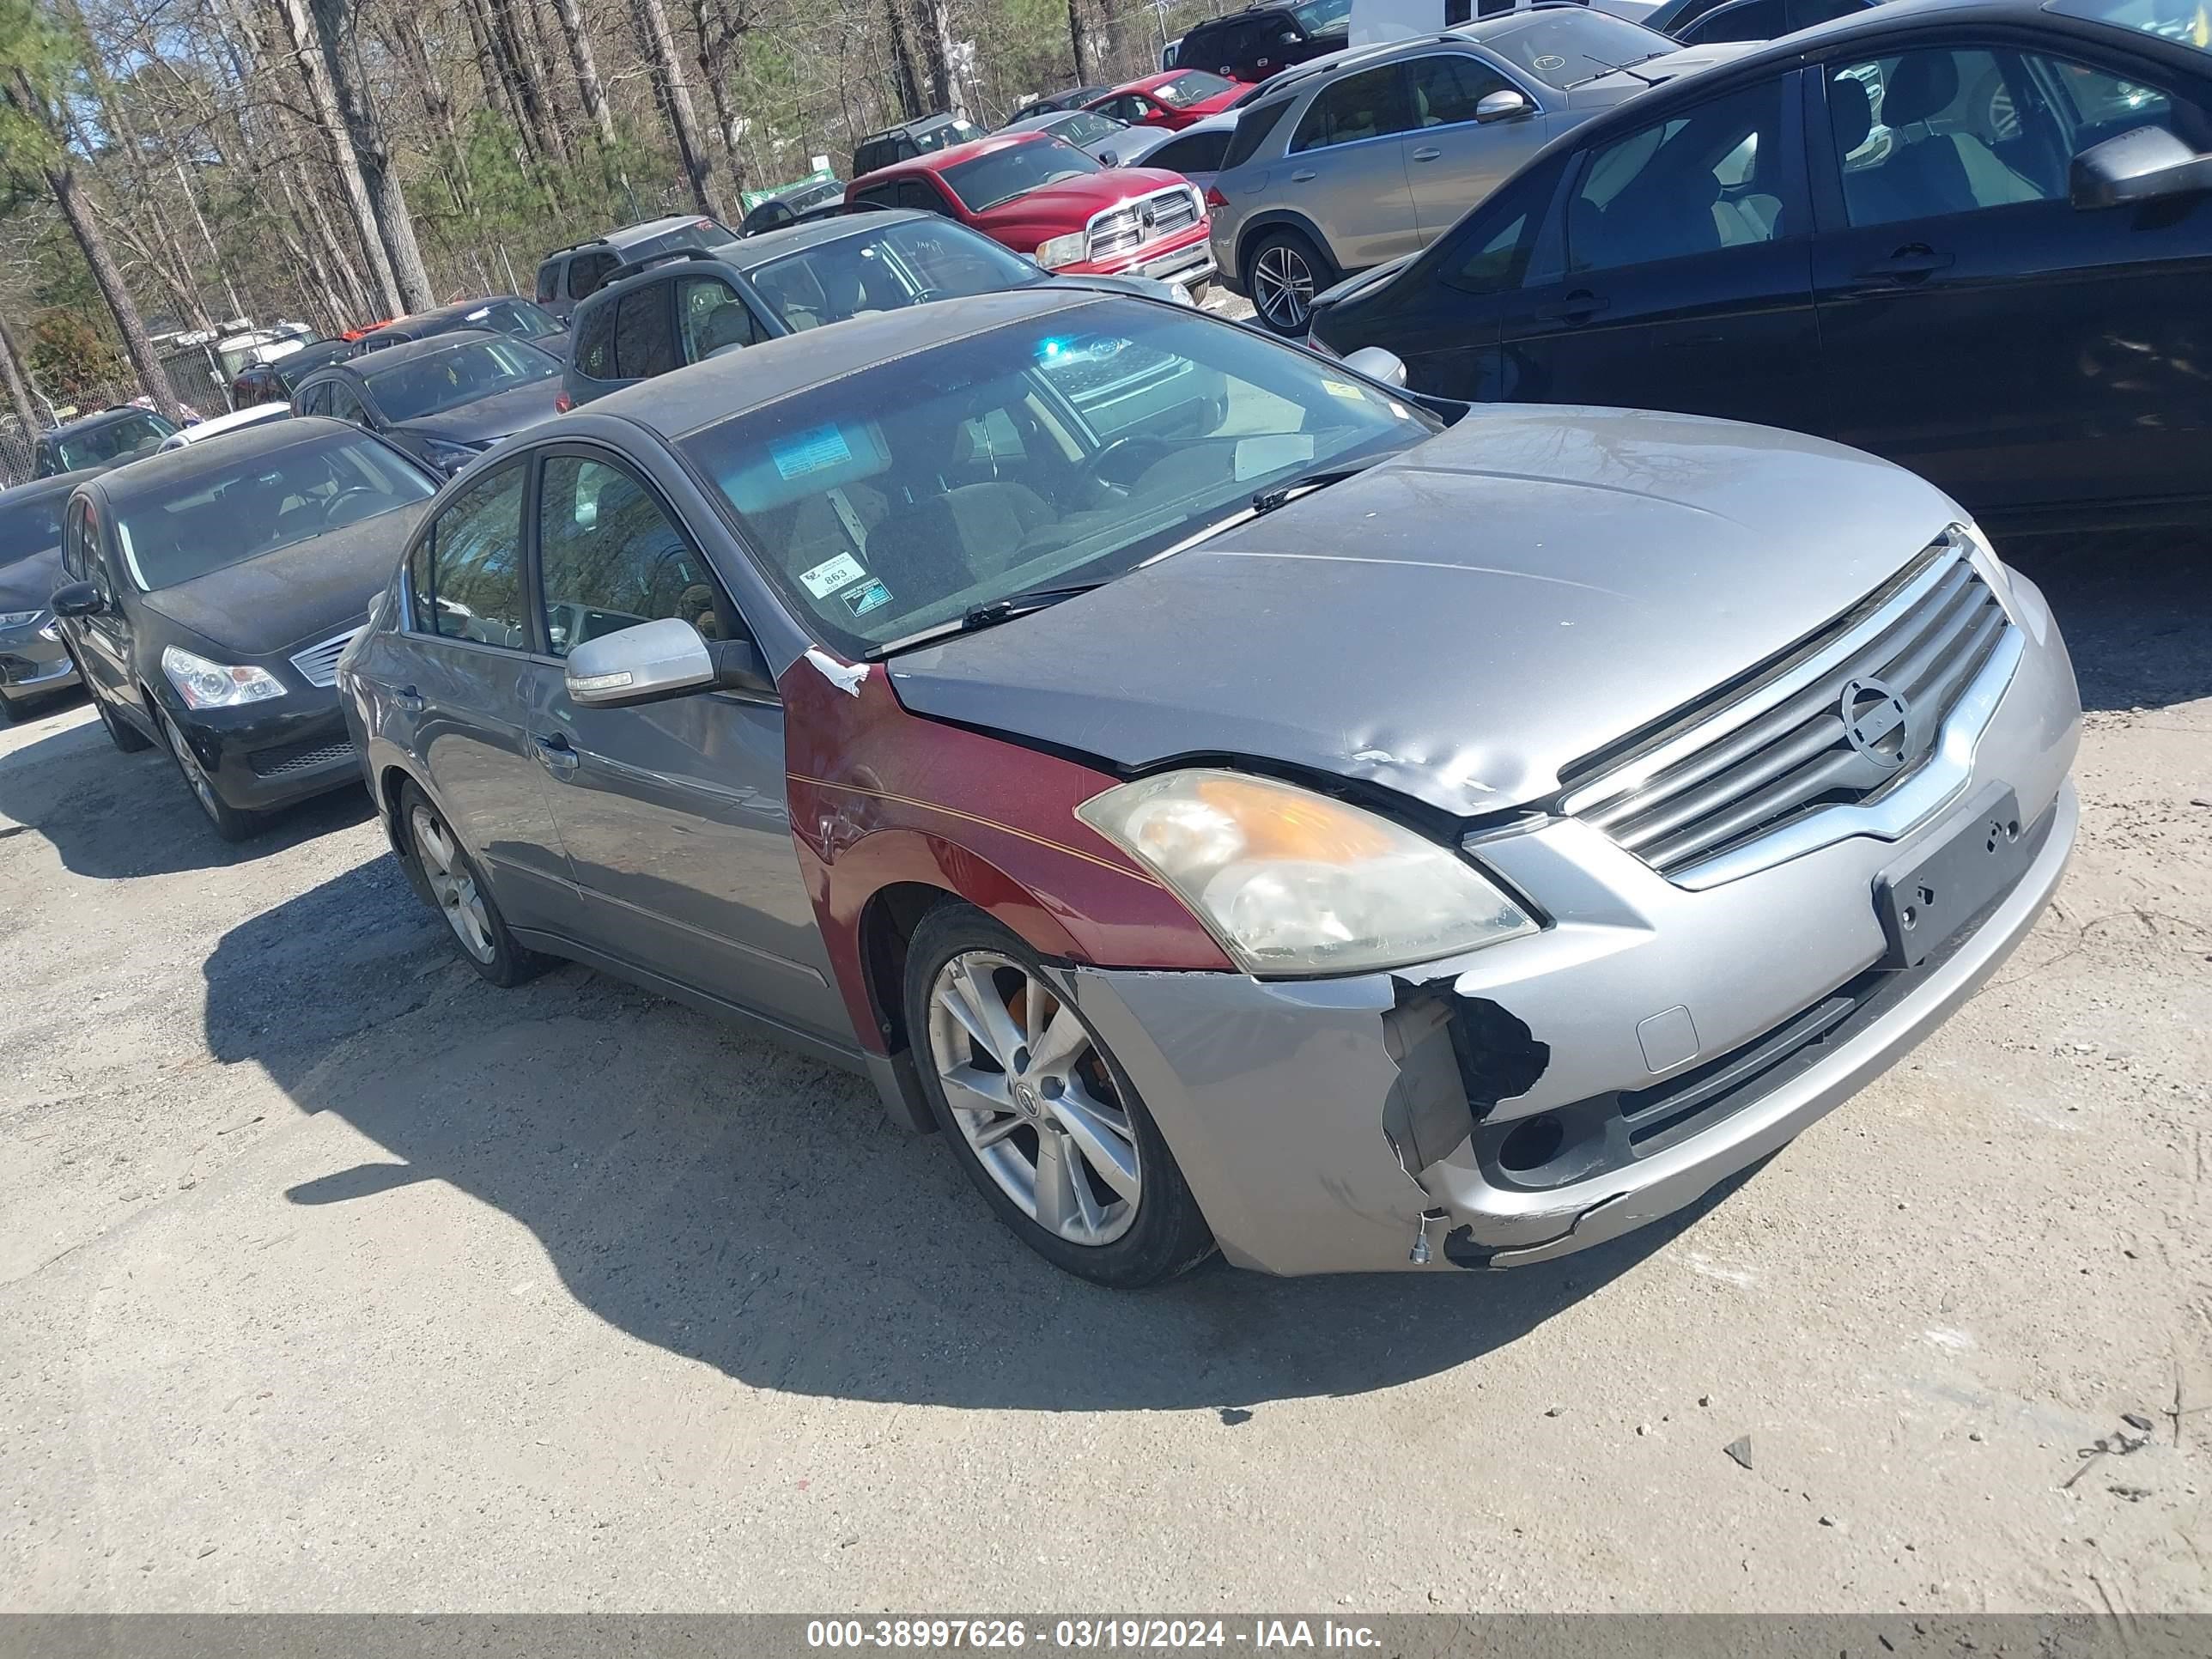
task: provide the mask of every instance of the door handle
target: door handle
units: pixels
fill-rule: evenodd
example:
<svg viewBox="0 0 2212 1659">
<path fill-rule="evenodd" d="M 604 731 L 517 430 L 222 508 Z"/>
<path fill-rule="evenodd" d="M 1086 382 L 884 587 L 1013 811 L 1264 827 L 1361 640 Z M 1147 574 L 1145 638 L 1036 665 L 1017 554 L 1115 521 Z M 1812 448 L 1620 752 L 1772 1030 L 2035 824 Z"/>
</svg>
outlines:
<svg viewBox="0 0 2212 1659">
<path fill-rule="evenodd" d="M 1411 159 L 1418 162 L 1429 162 L 1441 158 L 1442 152 L 1438 148 L 1426 147 L 1412 152 Z"/>
<path fill-rule="evenodd" d="M 564 734 L 556 733 L 550 735 L 532 735 L 531 739 L 538 761 L 556 776 L 566 776 L 575 772 L 580 757 Z"/>
<path fill-rule="evenodd" d="M 1540 319 L 1576 324 L 1585 323 L 1609 308 L 1610 301 L 1585 291 L 1577 291 L 1557 304 L 1539 307 L 1536 314 Z"/>
<path fill-rule="evenodd" d="M 1301 183 L 1312 181 L 1317 175 L 1315 171 L 1309 169 L 1301 169 L 1294 172 L 1291 176 L 1292 182 Z"/>
<path fill-rule="evenodd" d="M 1875 261 L 1855 272 L 1856 280 L 1900 283 L 1919 281 L 1954 264 L 1954 255 L 1936 252 L 1924 243 L 1913 243 L 1899 248 L 1887 258 Z"/>
<path fill-rule="evenodd" d="M 424 707 L 424 700 L 416 687 L 410 685 L 392 689 L 390 692 L 390 700 L 398 709 L 407 714 L 420 713 Z"/>
</svg>

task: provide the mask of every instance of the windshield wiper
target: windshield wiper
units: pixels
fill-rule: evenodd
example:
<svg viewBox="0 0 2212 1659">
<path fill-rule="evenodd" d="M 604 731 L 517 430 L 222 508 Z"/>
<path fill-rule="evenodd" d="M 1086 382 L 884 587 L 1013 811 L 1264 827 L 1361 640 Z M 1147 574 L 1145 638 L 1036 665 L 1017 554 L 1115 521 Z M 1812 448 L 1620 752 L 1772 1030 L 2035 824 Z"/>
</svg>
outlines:
<svg viewBox="0 0 2212 1659">
<path fill-rule="evenodd" d="M 1044 608 L 1105 585 L 1103 580 L 1030 589 L 971 607 L 957 620 L 942 623 L 873 647 L 866 654 L 871 659 L 882 658 L 932 640 L 984 629 Z"/>
<path fill-rule="evenodd" d="M 1574 89 L 1602 78 L 1607 74 L 1620 73 L 1629 75 L 1631 78 L 1648 87 L 1658 85 L 1659 82 L 1636 73 L 1632 64 L 1601 64 L 1599 73 L 1587 76 L 1569 84 L 1567 89 Z M 1634 60 L 1633 64 L 1647 63 L 1652 58 L 1666 54 L 1661 51 Z M 1601 60 L 1589 59 L 1595 64 Z"/>
<path fill-rule="evenodd" d="M 1262 516 L 1285 505 L 1294 495 L 1334 484 L 1368 470 L 1383 458 L 1375 458 L 1359 463 L 1307 472 L 1255 493 L 1250 500 L 1251 515 Z"/>
</svg>

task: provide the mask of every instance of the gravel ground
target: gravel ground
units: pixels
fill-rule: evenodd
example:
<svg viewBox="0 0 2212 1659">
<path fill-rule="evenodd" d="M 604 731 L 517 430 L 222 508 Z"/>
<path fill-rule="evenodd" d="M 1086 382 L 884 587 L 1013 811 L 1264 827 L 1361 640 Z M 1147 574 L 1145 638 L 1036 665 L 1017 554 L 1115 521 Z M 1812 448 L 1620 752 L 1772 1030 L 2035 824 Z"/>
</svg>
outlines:
<svg viewBox="0 0 2212 1659">
<path fill-rule="evenodd" d="M 2212 995 L 2212 550 L 2146 539 L 2019 553 L 2051 591 L 2092 706 L 2080 766 L 2084 835 L 2060 900 L 1993 984 L 1907 1064 L 1691 1215 L 1577 1259 L 1510 1274 L 1273 1282 L 1214 1265 L 1158 1293 L 1115 1297 L 1054 1273 L 996 1226 L 940 1146 L 887 1130 L 861 1085 L 574 967 L 510 994 L 481 985 L 404 885 L 356 793 L 301 809 L 243 849 L 216 842 L 161 755 L 118 756 L 81 702 L 0 732 L 0 926 L 13 967 L 0 1086 L 0 1602 L 13 1609 L 2212 1609 L 2212 1265 L 2207 1218 Z"/>
</svg>

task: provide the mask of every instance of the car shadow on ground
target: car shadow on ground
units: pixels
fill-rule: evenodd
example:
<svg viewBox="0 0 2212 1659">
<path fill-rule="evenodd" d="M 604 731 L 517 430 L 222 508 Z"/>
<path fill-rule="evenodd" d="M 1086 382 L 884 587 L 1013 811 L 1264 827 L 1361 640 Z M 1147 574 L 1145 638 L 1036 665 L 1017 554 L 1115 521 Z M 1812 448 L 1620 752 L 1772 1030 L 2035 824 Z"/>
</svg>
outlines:
<svg viewBox="0 0 2212 1659">
<path fill-rule="evenodd" d="M 629 986 L 568 966 L 511 993 L 477 981 L 391 859 L 378 859 L 232 929 L 206 963 L 206 1036 L 218 1059 L 258 1061 L 304 1111 L 336 1113 L 390 1154 L 299 1182 L 285 1196 L 301 1206 L 365 1206 L 420 1180 L 445 1181 L 529 1229 L 580 1305 L 619 1329 L 755 1385 L 822 1395 L 957 1406 L 1050 1409 L 1220 1408 L 1230 1420 L 1261 1401 L 1364 1392 L 1438 1373 L 1512 1342 L 1657 1250 L 1698 1212 L 1559 1263 L 1512 1271 L 1279 1280 L 1212 1263 L 1181 1282 L 1139 1295 L 1106 1292 L 1052 1269 L 1002 1230 L 939 1142 L 890 1128 L 867 1086 Z"/>
<path fill-rule="evenodd" d="M 50 724 L 55 728 L 0 754 L 0 817 L 46 836 L 68 872 L 99 879 L 119 879 L 231 866 L 258 860 L 373 816 L 374 806 L 364 787 L 349 787 L 268 815 L 258 835 L 236 844 L 222 841 L 191 796 L 173 758 L 159 747 L 126 755 L 114 749 L 100 726 L 80 704 L 52 712 L 76 719 L 21 722 L 32 731 Z"/>
<path fill-rule="evenodd" d="M 2165 531 L 2021 537 L 1999 541 L 2002 556 L 2039 585 L 2049 600 L 2072 656 L 2085 709 L 2113 710 L 2164 708 L 2212 696 L 2212 535 L 2202 532 Z"/>
</svg>

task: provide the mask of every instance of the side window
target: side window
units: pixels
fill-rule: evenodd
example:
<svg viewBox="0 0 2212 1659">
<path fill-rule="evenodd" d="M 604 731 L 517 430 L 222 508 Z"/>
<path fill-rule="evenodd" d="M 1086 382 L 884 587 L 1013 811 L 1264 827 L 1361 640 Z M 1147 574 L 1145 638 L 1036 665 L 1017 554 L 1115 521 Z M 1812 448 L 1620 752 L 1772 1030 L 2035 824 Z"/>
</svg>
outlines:
<svg viewBox="0 0 2212 1659">
<path fill-rule="evenodd" d="M 668 311 L 669 295 L 666 283 L 654 282 L 623 294 L 617 303 L 614 337 L 617 378 L 627 380 L 651 378 L 672 371 L 677 365 Z"/>
<path fill-rule="evenodd" d="M 415 544 L 408 556 L 408 610 L 405 624 L 410 631 L 422 634 L 435 634 L 437 612 L 432 599 L 431 553 L 434 536 L 428 529 Z"/>
<path fill-rule="evenodd" d="M 677 306 L 684 362 L 697 362 L 726 349 L 756 344 L 764 335 L 744 301 L 725 281 L 710 276 L 680 278 L 677 285 Z"/>
<path fill-rule="evenodd" d="M 72 503 L 70 508 L 64 536 L 61 564 L 63 574 L 70 580 L 88 580 L 91 566 L 86 539 L 86 510 L 82 503 Z"/>
<path fill-rule="evenodd" d="M 1781 138 L 1784 83 L 1779 79 L 1727 95 L 1663 123 L 1643 129 L 1594 153 L 1569 204 L 1566 234 L 1570 270 L 1583 271 L 1637 265 L 1779 240 L 1799 231 L 1790 209 L 1796 187 L 1784 174 Z"/>
<path fill-rule="evenodd" d="M 709 568 L 647 489 L 628 472 L 603 462 L 563 455 L 548 459 L 540 475 L 539 555 L 544 619 L 553 654 L 564 657 L 575 645 L 647 622 L 676 617 L 690 623 L 708 640 L 742 637 L 744 629 Z"/>
<path fill-rule="evenodd" d="M 925 180 L 908 179 L 898 182 L 895 204 L 900 208 L 944 215 L 946 210 L 945 202 L 934 185 Z"/>
<path fill-rule="evenodd" d="M 568 274 L 568 293 L 571 299 L 583 299 L 601 287 L 617 263 L 611 252 L 593 252 L 570 256 Z"/>
<path fill-rule="evenodd" d="M 603 303 L 580 308 L 575 323 L 573 353 L 575 368 L 581 375 L 592 380 L 604 381 L 617 379 L 613 349 L 616 307 Z"/>
<path fill-rule="evenodd" d="M 2020 53 L 1972 48 L 1927 48 L 1890 58 L 1843 64 L 1829 69 L 1828 101 L 1834 154 L 1840 158 L 1846 215 L 1855 227 L 1949 216 L 2023 203 L 2065 199 L 2070 147 L 2066 127 Z"/>
<path fill-rule="evenodd" d="M 1462 53 L 1448 52 L 1420 57 L 1408 64 L 1414 125 L 1424 128 L 1474 121 L 1479 100 L 1492 93 L 1515 89 L 1511 82 L 1488 64 Z"/>
<path fill-rule="evenodd" d="M 1240 112 L 1222 162 L 1222 171 L 1242 166 L 1256 154 L 1261 144 L 1278 126 L 1291 106 L 1290 100 L 1282 100 L 1271 104 L 1249 106 Z"/>
<path fill-rule="evenodd" d="M 556 299 L 561 266 L 558 260 L 550 260 L 538 266 L 535 281 L 535 300 L 541 305 L 550 303 Z"/>
<path fill-rule="evenodd" d="M 1170 142 L 1146 159 L 1144 165 L 1151 167 L 1183 173 L 1209 173 L 1219 171 L 1232 134 L 1226 131 L 1214 131 L 1191 134 Z"/>
<path fill-rule="evenodd" d="M 1449 286 L 1476 295 L 1501 291 L 1515 285 L 1523 248 L 1529 239 L 1534 214 L 1524 210 L 1490 234 L 1468 239 L 1471 244 L 1463 255 L 1445 264 L 1442 276 Z"/>
<path fill-rule="evenodd" d="M 854 198 L 856 204 L 870 208 L 888 209 L 895 204 L 896 191 L 896 182 L 887 182 L 857 192 Z"/>
<path fill-rule="evenodd" d="M 529 636 L 522 589 L 521 520 L 526 463 L 519 459 L 494 469 L 458 496 L 436 517 L 429 539 L 429 595 L 434 631 L 439 635 L 521 651 L 528 648 Z"/>
<path fill-rule="evenodd" d="M 352 390 L 343 383 L 335 381 L 327 384 L 328 414 L 335 418 L 366 426 L 368 418 L 364 408 Z"/>
<path fill-rule="evenodd" d="M 327 415 L 329 408 L 329 392 L 327 383 L 319 383 L 307 387 L 296 395 L 295 410 L 302 415 Z"/>
<path fill-rule="evenodd" d="M 1413 120 L 1398 65 L 1389 64 L 1346 76 L 1321 91 L 1302 118 L 1288 148 L 1292 154 L 1405 131 Z"/>
</svg>

